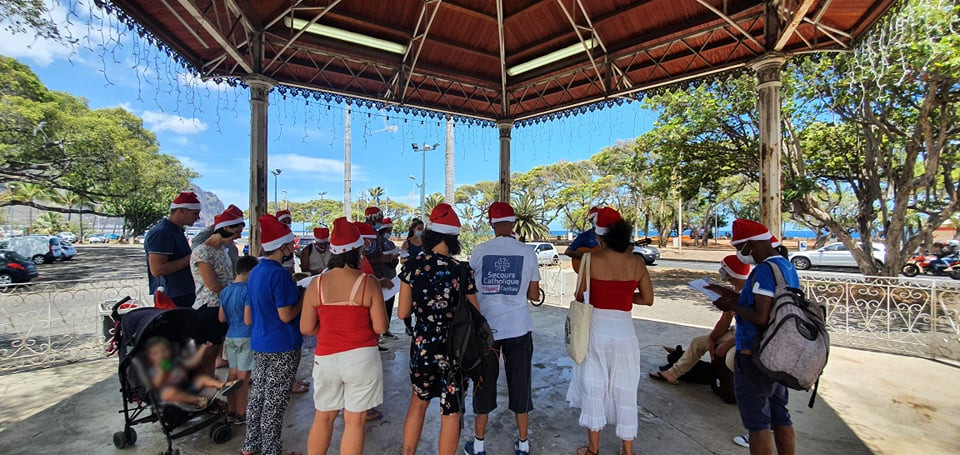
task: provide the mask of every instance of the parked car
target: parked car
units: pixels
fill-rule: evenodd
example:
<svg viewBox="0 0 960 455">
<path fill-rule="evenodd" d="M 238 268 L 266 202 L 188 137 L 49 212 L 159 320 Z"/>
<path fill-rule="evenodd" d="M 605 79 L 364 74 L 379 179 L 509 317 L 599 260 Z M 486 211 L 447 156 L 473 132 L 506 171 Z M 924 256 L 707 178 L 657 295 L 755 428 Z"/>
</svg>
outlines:
<svg viewBox="0 0 960 455">
<path fill-rule="evenodd" d="M 315 238 L 311 236 L 307 236 L 305 237 L 300 237 L 297 241 L 295 248 L 295 255 L 299 255 L 305 247 L 315 242 Z"/>
<path fill-rule="evenodd" d="M 57 234 L 57 238 L 58 237 L 63 241 L 65 241 L 71 243 L 71 244 L 76 243 L 77 239 L 76 235 L 71 232 L 67 231 L 65 231 Z"/>
<path fill-rule="evenodd" d="M 7 249 L 16 252 L 21 255 L 31 259 L 34 264 L 38 265 L 55 261 L 62 258 L 63 253 L 59 239 L 54 236 L 34 235 L 11 238 L 7 243 Z"/>
<path fill-rule="evenodd" d="M 542 242 L 529 242 L 526 244 L 533 247 L 538 259 L 538 265 L 542 265 L 546 264 L 551 265 L 558 265 L 560 262 L 560 257 L 556 248 L 552 243 Z"/>
<path fill-rule="evenodd" d="M 106 234 L 100 233 L 99 234 L 95 234 L 88 237 L 87 238 L 87 242 L 92 244 L 99 243 L 108 243 L 108 239 Z"/>
<path fill-rule="evenodd" d="M 61 241 L 61 249 L 63 253 L 62 260 L 69 260 L 73 258 L 77 253 L 76 248 L 70 242 L 66 241 Z"/>
<path fill-rule="evenodd" d="M 642 256 L 647 265 L 652 265 L 660 258 L 660 251 L 656 248 L 650 245 L 649 239 L 645 239 L 635 243 L 633 250 L 633 254 Z"/>
<path fill-rule="evenodd" d="M 859 267 L 852 254 L 843 243 L 836 242 L 815 250 L 794 252 L 789 255 L 789 259 L 798 270 L 806 270 L 812 267 Z M 872 255 L 878 266 L 882 266 L 885 256 L 885 245 L 878 243 L 873 243 Z"/>
<path fill-rule="evenodd" d="M 7 250 L 5 251 L 0 250 L 0 285 L 6 285 L 18 283 L 25 283 L 38 276 L 38 272 L 36 267 L 31 260 L 16 252 Z"/>
</svg>

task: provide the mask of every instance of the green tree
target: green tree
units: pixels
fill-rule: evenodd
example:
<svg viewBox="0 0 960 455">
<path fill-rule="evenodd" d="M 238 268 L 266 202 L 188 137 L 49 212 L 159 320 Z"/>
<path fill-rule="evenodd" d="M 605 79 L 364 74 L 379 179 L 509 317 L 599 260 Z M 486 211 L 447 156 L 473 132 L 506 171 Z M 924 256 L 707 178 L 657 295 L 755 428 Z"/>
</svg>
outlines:
<svg viewBox="0 0 960 455">
<path fill-rule="evenodd" d="M 64 220 L 61 214 L 53 212 L 44 212 L 38 216 L 31 226 L 31 233 L 36 234 L 51 235 L 70 230 L 70 224 Z"/>
<path fill-rule="evenodd" d="M 433 209 L 438 205 L 445 202 L 444 194 L 439 193 L 433 193 L 426 196 L 424 206 L 425 204 L 425 218 L 428 218 Z"/>
<path fill-rule="evenodd" d="M 42 0 L 6 0 L 0 3 L 0 22 L 4 23 L 4 29 L 15 34 L 33 35 L 58 41 L 64 43 L 75 42 L 76 40 L 62 33 L 61 30 L 53 20 L 48 9 L 48 3 Z"/>
<path fill-rule="evenodd" d="M 543 224 L 539 221 L 542 208 L 537 206 L 537 202 L 535 198 L 528 194 L 523 194 L 513 199 L 512 204 L 515 212 L 516 222 L 514 230 L 518 236 L 528 241 L 547 239 L 548 233 L 547 226 Z"/>
</svg>

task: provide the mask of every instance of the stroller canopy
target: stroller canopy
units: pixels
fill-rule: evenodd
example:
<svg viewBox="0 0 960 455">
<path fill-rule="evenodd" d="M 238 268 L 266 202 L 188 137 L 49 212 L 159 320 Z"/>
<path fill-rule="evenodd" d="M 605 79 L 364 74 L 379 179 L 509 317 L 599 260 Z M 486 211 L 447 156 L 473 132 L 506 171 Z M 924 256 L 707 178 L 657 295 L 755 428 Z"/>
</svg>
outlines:
<svg viewBox="0 0 960 455">
<path fill-rule="evenodd" d="M 152 337 L 159 336 L 175 342 L 182 343 L 193 337 L 199 323 L 196 312 L 191 309 L 184 308 L 168 309 L 142 308 L 131 311 L 123 316 L 120 322 L 119 354 L 121 362 L 128 356 L 133 355 L 140 351 L 147 340 Z"/>
</svg>

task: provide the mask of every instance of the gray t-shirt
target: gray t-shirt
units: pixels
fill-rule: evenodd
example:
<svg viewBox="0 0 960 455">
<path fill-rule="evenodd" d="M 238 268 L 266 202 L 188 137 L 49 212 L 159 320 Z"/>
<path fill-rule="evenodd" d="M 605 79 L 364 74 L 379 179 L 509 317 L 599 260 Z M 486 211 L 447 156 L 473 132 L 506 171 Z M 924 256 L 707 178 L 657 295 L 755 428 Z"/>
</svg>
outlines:
<svg viewBox="0 0 960 455">
<path fill-rule="evenodd" d="M 537 257 L 532 247 L 510 237 L 497 237 L 475 247 L 471 256 L 470 265 L 474 272 L 479 308 L 492 329 L 495 340 L 518 337 L 532 331 L 533 325 L 527 297 L 530 281 L 540 281 Z"/>
</svg>

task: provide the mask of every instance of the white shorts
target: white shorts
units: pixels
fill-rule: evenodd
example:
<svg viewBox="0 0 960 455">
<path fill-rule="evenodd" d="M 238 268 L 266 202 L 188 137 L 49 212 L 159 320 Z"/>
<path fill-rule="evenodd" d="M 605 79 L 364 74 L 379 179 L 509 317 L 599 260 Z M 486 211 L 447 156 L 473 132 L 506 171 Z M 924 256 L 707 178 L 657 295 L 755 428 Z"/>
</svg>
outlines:
<svg viewBox="0 0 960 455">
<path fill-rule="evenodd" d="M 381 358 L 377 346 L 355 349 L 325 356 L 315 356 L 313 374 L 315 407 L 317 411 L 331 411 L 343 409 L 353 412 L 363 412 L 383 403 L 383 378 Z"/>
</svg>

